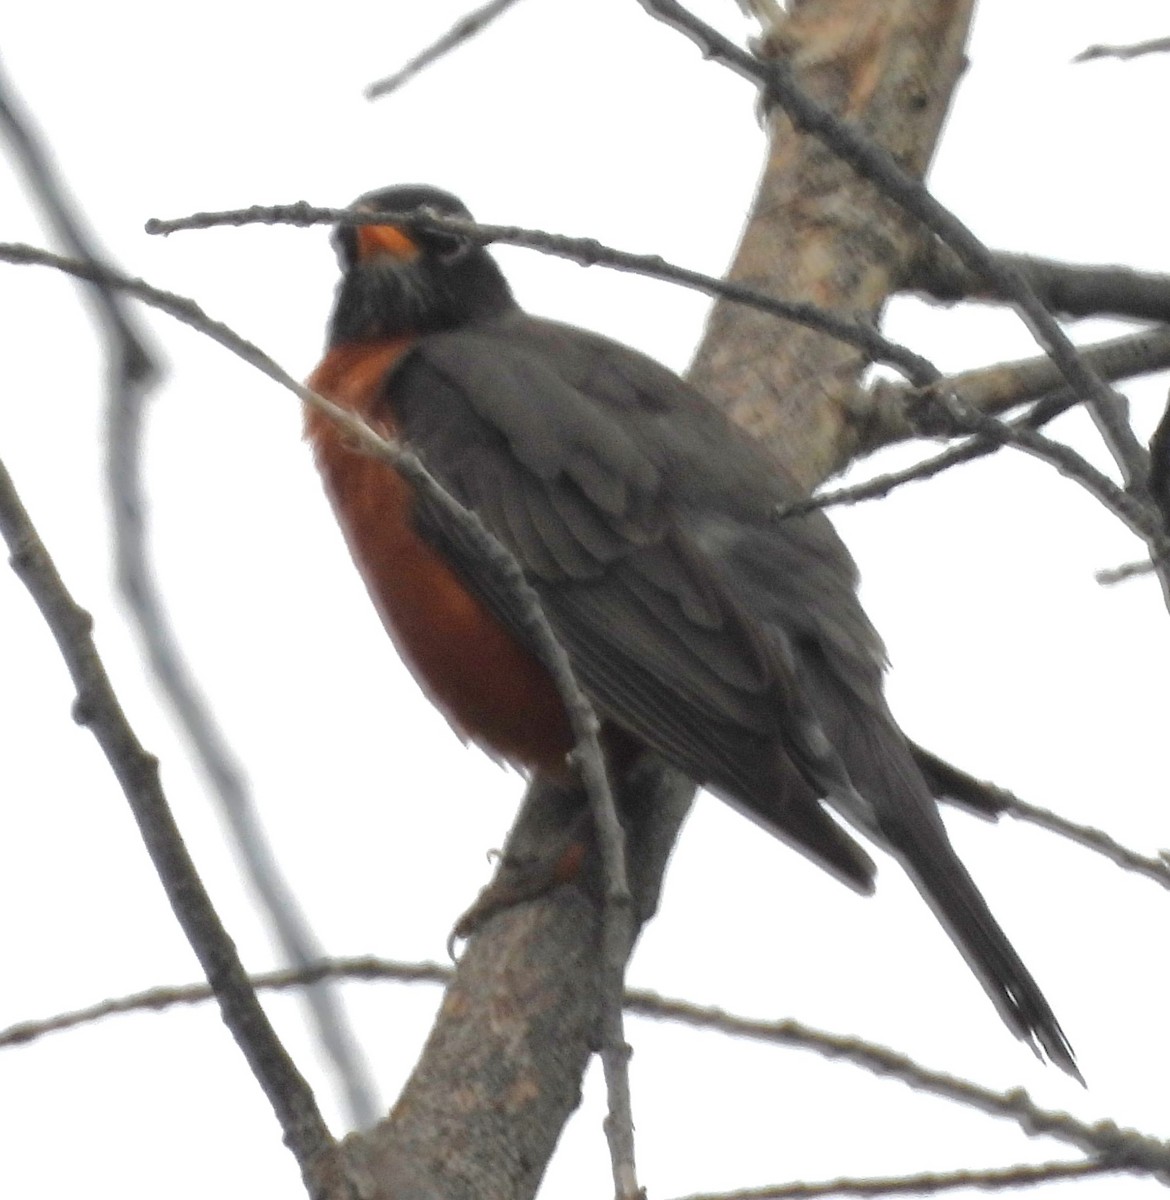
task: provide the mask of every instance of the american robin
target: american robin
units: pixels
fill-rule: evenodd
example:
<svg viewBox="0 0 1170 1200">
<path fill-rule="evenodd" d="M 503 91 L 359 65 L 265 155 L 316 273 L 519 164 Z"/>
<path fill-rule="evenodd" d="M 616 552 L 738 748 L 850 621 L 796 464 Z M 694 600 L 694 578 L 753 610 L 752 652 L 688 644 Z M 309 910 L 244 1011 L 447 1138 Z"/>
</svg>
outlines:
<svg viewBox="0 0 1170 1200">
<path fill-rule="evenodd" d="M 525 314 L 491 256 L 473 240 L 400 221 L 339 228 L 333 236 L 342 269 L 324 357 L 309 386 L 412 447 L 447 490 L 475 514 L 518 560 L 606 730 L 651 749 L 863 893 L 873 889 L 874 865 L 838 817 L 898 857 L 1015 1034 L 1075 1076 L 1073 1052 L 1048 1004 L 949 843 L 935 800 L 883 696 L 884 648 L 857 600 L 855 564 L 823 513 L 778 521 L 777 508 L 800 494 L 780 468 L 708 400 L 667 369 L 614 340 Z M 447 516 L 389 467 L 351 447 L 328 418 L 310 410 L 306 431 L 351 552 L 392 639 L 426 692 L 459 731 L 499 756 L 535 771 L 565 772 L 573 737 L 547 668 L 527 641 L 511 595 Z M 433 187 L 399 186 L 362 196 L 357 210 L 405 215 L 419 208 L 467 218 L 461 202 Z"/>
</svg>

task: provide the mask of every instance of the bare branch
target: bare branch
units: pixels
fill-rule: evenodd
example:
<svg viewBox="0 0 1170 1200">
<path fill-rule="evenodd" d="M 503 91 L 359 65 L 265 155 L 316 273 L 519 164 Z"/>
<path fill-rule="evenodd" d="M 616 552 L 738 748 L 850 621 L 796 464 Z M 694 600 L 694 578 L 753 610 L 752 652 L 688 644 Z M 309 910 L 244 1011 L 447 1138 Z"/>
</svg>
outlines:
<svg viewBox="0 0 1170 1200">
<path fill-rule="evenodd" d="M 1126 847 L 1101 830 L 1073 822 L 1049 810 L 1026 802 L 1007 789 L 971 776 L 920 747 L 912 745 L 915 760 L 937 797 L 985 819 L 996 820 L 1004 814 L 1047 830 L 1103 856 L 1121 868 L 1145 876 L 1170 890 L 1170 863 L 1165 852 L 1156 857 L 1141 854 Z"/>
<path fill-rule="evenodd" d="M 1026 402 L 1044 398 L 1046 422 L 1080 402 L 1076 394 L 1063 385 L 1062 376 L 1048 356 L 1043 355 L 977 368 L 947 377 L 937 382 L 930 390 L 937 393 L 953 393 L 968 407 L 996 417 Z M 1104 378 L 1113 381 L 1153 373 L 1170 367 L 1170 327 L 1159 326 L 1079 348 L 1082 359 Z M 872 416 L 863 443 L 867 451 L 905 439 L 917 433 L 909 415 L 920 398 L 921 390 L 883 379 L 873 386 Z"/>
<path fill-rule="evenodd" d="M 929 393 L 951 393 L 969 408 L 997 417 L 1031 400 L 1041 400 L 1023 419 L 1030 428 L 1038 428 L 1080 402 L 1073 390 L 1061 386 L 1061 376 L 1049 357 L 1043 355 L 978 368 L 945 377 L 929 388 Z M 858 445 L 862 454 L 918 436 L 921 431 L 913 418 L 923 401 L 923 389 L 888 380 L 877 380 L 871 388 L 858 424 Z M 1106 379 L 1119 380 L 1170 368 L 1170 328 L 1156 327 L 1081 348 L 1082 357 Z M 1152 461 L 1151 490 L 1156 490 L 1156 453 Z M 997 447 L 984 443 L 981 454 Z M 939 473 L 933 469 L 923 476 Z"/>
<path fill-rule="evenodd" d="M 919 432 L 932 436 L 975 435 L 974 442 L 900 473 L 884 476 L 853 488 L 841 489 L 787 505 L 778 511 L 779 518 L 798 516 L 818 508 L 876 498 L 913 479 L 926 478 L 948 467 L 977 456 L 988 446 L 1010 445 L 1052 466 L 1085 489 L 1151 547 L 1151 552 L 1163 561 L 1170 562 L 1170 540 L 1162 528 L 1158 514 L 1138 498 L 1118 486 L 1071 447 L 1039 434 L 1027 419 L 1006 423 L 972 409 L 953 393 L 935 394 L 933 388 L 923 394 L 917 425 Z"/>
<path fill-rule="evenodd" d="M 1141 490 L 1147 473 L 1147 455 L 1127 422 L 1122 402 L 1077 356 L 1075 348 L 1028 284 L 1014 269 L 999 262 L 963 223 L 933 197 L 920 182 L 904 171 L 887 151 L 804 93 L 795 81 L 789 63 L 777 58 L 763 60 L 754 56 L 684 9 L 676 0 L 638 0 L 651 16 L 677 30 L 696 44 L 702 52 L 761 88 L 766 102 L 781 106 L 796 126 L 821 140 L 854 169 L 877 185 L 891 199 L 944 240 L 968 266 L 1006 296 L 1043 349 L 1053 358 L 1065 379 L 1085 401 L 1128 486 Z M 1170 605 L 1170 577 L 1164 585 Z"/>
<path fill-rule="evenodd" d="M 1124 846 L 1102 830 L 1074 822 L 1045 808 L 1031 804 L 1011 794 L 1004 792 L 1004 811 L 1017 818 L 1055 833 L 1097 853 L 1102 855 L 1124 870 L 1143 875 L 1170 890 L 1170 860 L 1164 851 L 1157 857 L 1142 855 Z"/>
<path fill-rule="evenodd" d="M 1095 580 L 1103 586 L 1112 586 L 1134 578 L 1153 573 L 1154 569 L 1154 564 L 1148 560 L 1139 560 L 1119 565 L 1119 567 L 1103 569 L 1095 573 Z"/>
<path fill-rule="evenodd" d="M 1170 1143 L 1130 1130 L 1122 1130 L 1109 1121 L 1087 1124 L 1067 1114 L 1039 1109 L 1022 1089 L 1001 1093 L 930 1069 L 897 1052 L 855 1037 L 843 1037 L 815 1029 L 794 1020 L 766 1021 L 739 1016 L 713 1006 L 704 1006 L 639 989 L 626 992 L 625 1003 L 627 1013 L 777 1045 L 791 1046 L 848 1062 L 871 1072 L 896 1078 L 909 1086 L 998 1117 L 1016 1121 L 1029 1136 L 1053 1136 L 1077 1146 L 1112 1170 L 1133 1170 L 1161 1174 L 1170 1173 Z M 203 1002 L 210 996 L 206 984 L 153 989 L 38 1022 L 29 1021 L 0 1032 L 0 1046 L 28 1041 L 51 1031 L 69 1028 L 118 1013 Z M 452 968 L 430 963 L 404 963 L 368 957 L 321 962 L 305 973 L 282 970 L 255 977 L 257 988 L 288 988 L 317 977 L 389 978 L 399 982 L 444 984 L 453 978 Z"/>
<path fill-rule="evenodd" d="M 678 1022 L 779 1045 L 791 1045 L 850 1062 L 876 1074 L 895 1078 L 911 1087 L 1015 1122 L 1030 1136 L 1054 1136 L 1118 1167 L 1164 1174 L 1170 1171 L 1170 1143 L 1130 1130 L 1123 1130 L 1107 1120 L 1089 1126 L 1068 1114 L 1044 1110 L 1034 1104 L 1023 1089 L 1000 1093 L 923 1066 L 902 1054 L 850 1036 L 840 1036 L 817 1030 L 790 1019 L 772 1022 L 739 1017 L 719 1009 L 659 997 L 651 993 L 632 993 L 626 1001 L 629 1012 Z"/>
<path fill-rule="evenodd" d="M 215 997 L 211 987 L 206 981 L 186 985 L 157 987 L 96 1003 L 47 1018 L 22 1021 L 0 1030 L 0 1049 L 28 1043 L 51 1033 L 64 1031 L 100 1021 L 111 1016 L 201 1004 Z M 450 966 L 432 963 L 402 963 L 371 957 L 324 959 L 305 967 L 287 968 L 249 976 L 251 986 L 258 991 L 279 991 L 308 986 L 325 979 L 392 979 L 403 983 L 424 982 L 445 986 L 455 973 Z"/>
<path fill-rule="evenodd" d="M 220 921 L 184 845 L 159 782 L 157 760 L 143 749 L 124 715 L 92 640 L 92 618 L 73 601 L 22 505 L 6 469 L 0 463 L 0 529 L 11 552 L 11 564 L 34 598 L 62 653 L 77 692 L 73 717 L 93 732 L 129 803 L 145 844 L 175 914 L 214 989 L 223 1018 L 265 1092 L 312 1196 L 341 1197 L 333 1155 L 334 1143 L 311 1090 L 276 1035 L 255 994 L 232 941 Z"/>
<path fill-rule="evenodd" d="M 1074 57 L 1073 62 L 1081 62 L 1104 58 L 1114 58 L 1126 60 L 1152 53 L 1165 52 L 1170 51 L 1170 36 L 1134 44 L 1113 46 L 1107 45 L 1094 45 L 1087 48 Z"/>
<path fill-rule="evenodd" d="M 1006 425 L 1004 429 L 1037 429 L 1080 402 L 1073 390 L 1059 387 L 1060 374 L 1047 356 L 1035 356 L 942 378 L 930 391 L 953 394 L 967 407 L 991 415 L 1001 414 L 1031 399 L 1041 398 L 1023 417 Z M 906 483 L 927 480 L 954 466 L 991 454 L 1010 443 L 1010 438 L 974 437 L 905 469 L 876 476 L 857 485 L 820 493 L 806 504 L 824 508 L 882 498 Z M 1114 380 L 1170 368 L 1170 329 L 1158 327 L 1082 348 L 1081 354 L 1103 377 Z M 923 402 L 922 390 L 880 379 L 871 389 L 858 446 L 864 454 L 922 433 L 911 417 L 915 408 Z M 1152 447 L 1151 489 L 1157 498 L 1160 486 L 1158 440 L 1156 435 Z M 1149 563 L 1140 566 L 1142 574 L 1153 569 Z M 1129 577 L 1135 571 L 1127 570 L 1119 578 Z M 1116 582 L 1110 574 L 1102 582 Z"/>
<path fill-rule="evenodd" d="M 488 225 L 423 209 L 402 213 L 359 213 L 349 209 L 319 208 L 302 202 L 290 205 L 254 206 L 237 210 L 193 214 L 180 219 L 149 219 L 145 227 L 148 234 L 168 235 L 183 230 L 252 224 L 290 224 L 304 226 L 319 224 L 384 224 L 390 219 L 409 227 L 455 233 L 486 245 L 495 242 L 523 247 L 588 266 L 597 265 L 670 282 L 752 307 L 791 322 L 813 328 L 863 351 L 869 361 L 890 364 L 915 383 L 925 386 L 941 375 L 931 363 L 908 348 L 887 340 L 871 325 L 850 321 L 815 305 L 778 299 L 752 288 L 676 266 L 655 255 L 633 254 L 604 245 L 592 238 L 575 238 L 512 226 Z"/>
<path fill-rule="evenodd" d="M 995 1190 L 1035 1185 L 1071 1178 L 1081 1178 L 1115 1172 L 1123 1169 L 1107 1162 L 1092 1159 L 1075 1162 L 1057 1161 L 1041 1164 L 1021 1164 L 1004 1169 L 993 1168 L 879 1178 L 845 1178 L 807 1183 L 799 1182 L 719 1193 L 692 1194 L 680 1200 L 809 1200 L 816 1197 L 846 1195 L 861 1196 L 922 1195 L 969 1188 Z"/>
<path fill-rule="evenodd" d="M 975 437 L 901 470 L 880 474 L 858 484 L 820 492 L 806 501 L 788 508 L 786 514 L 795 515 L 812 510 L 851 505 L 885 497 L 898 488 L 910 483 L 928 480 L 953 467 L 994 453 L 1005 446 L 1007 441 L 995 441 L 989 438 Z"/>
<path fill-rule="evenodd" d="M 517 0 L 492 0 L 460 18 L 447 32 L 393 74 L 368 86 L 365 90 L 366 98 L 372 100 L 382 97 L 401 87 L 437 61 L 461 46 L 514 6 Z"/>
<path fill-rule="evenodd" d="M 219 730 L 178 647 L 152 570 L 146 524 L 147 502 L 141 474 L 141 435 L 145 405 L 158 381 L 161 371 L 142 331 L 116 291 L 97 278 L 88 294 L 97 299 L 99 322 L 107 348 L 108 378 L 106 485 L 112 508 L 117 580 L 146 649 L 150 665 L 212 787 L 212 793 L 228 823 L 248 875 L 285 957 L 295 965 L 308 965 L 323 953 L 267 843 L 241 768 Z M 70 200 L 25 116 L 8 95 L 0 78 L 0 121 L 16 148 L 32 191 L 72 256 L 83 261 L 102 262 L 105 258 Z M 361 1128 L 376 1120 L 381 1108 L 371 1076 L 359 1051 L 339 997 L 324 986 L 308 988 L 305 998 L 318 1040 L 340 1079 L 352 1123 Z"/>
<path fill-rule="evenodd" d="M 94 238 L 68 200 L 66 190 L 34 132 L 29 117 L 23 112 L 4 80 L 0 76 L 0 126 L 10 140 L 29 187 L 37 197 L 57 237 L 74 258 L 98 262 L 103 257 Z M 124 309 L 114 291 L 99 283 L 89 294 L 96 300 L 103 327 L 115 351 L 111 387 L 114 392 L 144 393 L 152 387 L 159 374 L 160 368 L 143 332 Z"/>
<path fill-rule="evenodd" d="M 1170 276 L 1113 265 L 1074 264 L 1004 252 L 994 252 L 995 260 L 1024 278 L 1048 310 L 1073 317 L 1100 315 L 1164 322 L 1170 321 Z M 965 267 L 956 254 L 937 238 L 925 239 L 919 256 L 911 263 L 904 288 L 941 302 L 971 300 L 1004 301 L 1010 298 L 987 278 Z"/>
</svg>

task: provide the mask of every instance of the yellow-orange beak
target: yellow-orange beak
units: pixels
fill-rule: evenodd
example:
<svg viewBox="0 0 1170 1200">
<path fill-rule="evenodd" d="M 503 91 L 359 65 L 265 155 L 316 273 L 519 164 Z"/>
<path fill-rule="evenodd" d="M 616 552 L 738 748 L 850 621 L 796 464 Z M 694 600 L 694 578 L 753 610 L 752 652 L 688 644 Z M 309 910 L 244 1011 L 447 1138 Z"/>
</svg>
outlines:
<svg viewBox="0 0 1170 1200">
<path fill-rule="evenodd" d="M 405 261 L 410 261 L 418 257 L 421 251 L 417 243 L 399 228 L 388 225 L 355 225 L 356 235 L 357 254 L 359 261 L 364 261 L 381 254 Z"/>
</svg>

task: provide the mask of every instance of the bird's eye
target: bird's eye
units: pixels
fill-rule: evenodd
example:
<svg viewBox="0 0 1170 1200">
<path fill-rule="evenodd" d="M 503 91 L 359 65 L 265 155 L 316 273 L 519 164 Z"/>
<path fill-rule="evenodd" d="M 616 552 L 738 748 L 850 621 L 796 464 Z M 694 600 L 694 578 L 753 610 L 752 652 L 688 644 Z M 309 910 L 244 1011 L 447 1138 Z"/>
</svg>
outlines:
<svg viewBox="0 0 1170 1200">
<path fill-rule="evenodd" d="M 427 240 L 439 262 L 446 266 L 453 266 L 462 260 L 473 248 L 474 244 L 468 239 L 456 234 L 444 233 L 429 233 Z"/>
</svg>

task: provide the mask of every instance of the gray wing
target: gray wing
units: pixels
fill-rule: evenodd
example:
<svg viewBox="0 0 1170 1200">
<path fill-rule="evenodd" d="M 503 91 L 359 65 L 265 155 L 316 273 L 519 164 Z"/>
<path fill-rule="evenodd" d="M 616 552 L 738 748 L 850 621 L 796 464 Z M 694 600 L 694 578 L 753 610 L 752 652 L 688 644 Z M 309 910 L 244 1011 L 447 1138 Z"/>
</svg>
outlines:
<svg viewBox="0 0 1170 1200">
<path fill-rule="evenodd" d="M 755 620 L 739 601 L 736 557 L 718 546 L 721 522 L 777 534 L 772 515 L 777 499 L 770 472 L 754 449 L 731 437 L 724 419 L 671 374 L 625 349 L 562 327 L 518 317 L 511 322 L 425 338 L 394 373 L 386 392 L 396 423 L 433 472 L 516 555 L 572 661 L 577 677 L 603 716 L 636 735 L 702 784 L 710 785 L 862 890 L 871 888 L 872 863 L 821 807 L 818 795 L 853 795 L 848 778 L 798 680 L 797 642 Z M 522 632 L 506 588 L 486 574 L 457 528 L 425 504 L 418 514 L 423 535 L 438 545 L 497 615 Z M 817 572 L 835 572 L 833 583 L 852 598 L 852 565 L 835 542 L 821 565 L 792 561 L 793 592 L 785 601 L 814 635 L 832 636 L 833 623 L 804 608 L 802 590 L 816 587 Z M 816 551 L 821 530 L 807 521 L 813 533 L 780 536 L 794 561 Z M 835 636 L 870 635 L 862 616 Z M 852 652 L 872 662 L 872 648 L 859 642 Z"/>
</svg>

